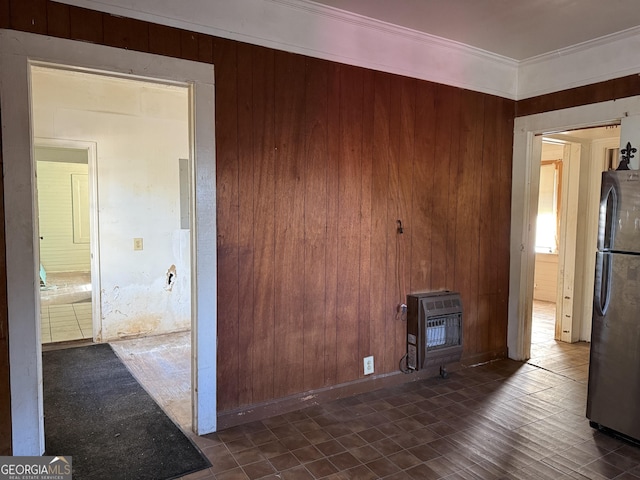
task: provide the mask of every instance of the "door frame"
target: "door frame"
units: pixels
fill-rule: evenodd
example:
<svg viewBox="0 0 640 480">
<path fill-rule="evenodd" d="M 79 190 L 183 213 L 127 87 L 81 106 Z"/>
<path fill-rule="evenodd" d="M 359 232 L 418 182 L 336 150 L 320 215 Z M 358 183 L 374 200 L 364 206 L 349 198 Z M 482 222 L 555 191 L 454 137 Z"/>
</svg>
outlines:
<svg viewBox="0 0 640 480">
<path fill-rule="evenodd" d="M 192 352 L 192 414 L 194 430 L 198 435 L 213 432 L 217 426 L 216 384 L 217 318 L 215 135 L 214 106 L 214 70 L 212 65 L 99 45 L 9 30 L 0 30 L 0 109 L 2 113 L 2 157 L 3 161 L 8 311 L 11 401 L 12 447 L 14 455 L 40 455 L 44 453 L 44 427 L 40 325 L 38 297 L 37 238 L 34 223 L 37 207 L 34 203 L 35 183 L 33 160 L 30 94 L 30 65 L 35 64 L 56 65 L 60 67 L 102 74 L 181 85 L 189 88 L 191 153 L 193 169 L 191 174 Z"/>
<path fill-rule="evenodd" d="M 530 358 L 531 340 L 532 305 L 534 281 L 535 249 L 535 240 L 533 224 L 536 219 L 539 178 L 541 139 L 542 134 L 620 123 L 623 117 L 640 114 L 640 95 L 610 101 L 558 110 L 515 118 L 512 169 L 511 223 L 509 294 L 507 344 L 509 358 L 521 361 Z"/>
<path fill-rule="evenodd" d="M 89 194 L 90 250 L 90 266 L 92 317 L 92 338 L 94 342 L 101 342 L 101 321 L 100 298 L 101 287 L 100 278 L 100 272 L 98 216 L 97 179 L 96 171 L 97 163 L 97 146 L 95 142 L 56 138 L 34 137 L 33 142 L 34 147 L 43 147 L 66 148 L 86 151 L 88 162 Z M 38 226 L 38 215 L 35 220 Z M 35 205 L 37 209 L 37 197 L 36 197 Z"/>
</svg>

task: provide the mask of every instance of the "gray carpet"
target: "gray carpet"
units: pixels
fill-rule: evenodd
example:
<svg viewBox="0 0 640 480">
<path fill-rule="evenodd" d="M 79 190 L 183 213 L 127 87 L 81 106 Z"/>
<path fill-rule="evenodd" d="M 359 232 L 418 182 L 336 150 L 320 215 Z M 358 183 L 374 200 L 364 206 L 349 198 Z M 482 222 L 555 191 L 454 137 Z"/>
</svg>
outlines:
<svg viewBox="0 0 640 480">
<path fill-rule="evenodd" d="M 44 406 L 46 455 L 73 456 L 73 480 L 141 479 L 158 480 L 175 478 L 209 467 L 210 463 L 162 410 L 134 378 L 107 343 L 95 345 L 43 352 Z"/>
</svg>

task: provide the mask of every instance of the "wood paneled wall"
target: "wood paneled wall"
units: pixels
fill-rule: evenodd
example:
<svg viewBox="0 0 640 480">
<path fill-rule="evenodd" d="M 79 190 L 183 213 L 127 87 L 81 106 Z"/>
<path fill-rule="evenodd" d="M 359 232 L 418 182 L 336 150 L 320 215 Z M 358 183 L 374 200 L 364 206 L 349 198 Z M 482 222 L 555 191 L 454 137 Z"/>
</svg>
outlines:
<svg viewBox="0 0 640 480">
<path fill-rule="evenodd" d="M 219 347 L 218 379 L 219 409 L 225 411 L 363 378 L 362 357 L 374 354 L 376 374 L 395 372 L 404 353 L 406 324 L 396 312 L 406 293 L 447 288 L 461 291 L 464 307 L 465 362 L 506 355 L 512 138 L 515 102 L 493 96 L 301 56 L 41 0 L 0 0 L 0 27 L 33 32 L 212 63 L 216 72 L 216 100 Z M 405 233 L 397 233 L 400 219 Z M 0 326 L 6 325 L 6 312 Z"/>
<path fill-rule="evenodd" d="M 578 106 L 608 101 L 633 96 L 640 95 L 640 75 L 635 74 L 584 86 L 525 99 L 518 101 L 516 107 L 516 116 L 518 117 Z"/>
<path fill-rule="evenodd" d="M 505 356 L 508 289 L 511 161 L 514 103 L 497 97 L 218 39 L 214 40 L 214 62 L 216 66 L 218 167 L 219 385 L 222 411 L 363 378 L 362 358 L 374 354 L 377 373 L 395 372 L 405 351 L 406 325 L 396 311 L 406 293 L 447 288 L 461 291 L 465 309 L 465 356 L 467 360 Z M 405 232 L 398 235 L 398 219 Z"/>
</svg>

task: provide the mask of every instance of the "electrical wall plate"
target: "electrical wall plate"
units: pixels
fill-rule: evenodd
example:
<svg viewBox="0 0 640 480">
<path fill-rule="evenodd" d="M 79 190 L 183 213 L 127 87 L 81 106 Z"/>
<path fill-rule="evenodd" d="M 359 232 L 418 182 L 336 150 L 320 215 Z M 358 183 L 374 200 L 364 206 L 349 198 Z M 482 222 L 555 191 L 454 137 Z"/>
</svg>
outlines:
<svg viewBox="0 0 640 480">
<path fill-rule="evenodd" d="M 367 356 L 369 357 L 364 357 L 363 361 L 364 365 L 364 375 L 374 374 L 374 357 L 372 356 Z"/>
</svg>

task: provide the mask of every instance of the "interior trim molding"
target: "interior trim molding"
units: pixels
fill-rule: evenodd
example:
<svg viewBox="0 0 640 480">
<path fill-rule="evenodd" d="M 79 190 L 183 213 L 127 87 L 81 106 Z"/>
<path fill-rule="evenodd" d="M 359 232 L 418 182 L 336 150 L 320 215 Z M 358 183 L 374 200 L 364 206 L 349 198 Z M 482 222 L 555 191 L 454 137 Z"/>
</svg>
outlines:
<svg viewBox="0 0 640 480">
<path fill-rule="evenodd" d="M 40 325 L 38 233 L 33 221 L 37 214 L 32 153 L 31 123 L 30 68 L 35 64 L 60 68 L 185 85 L 190 88 L 192 177 L 192 234 L 192 417 L 194 430 L 200 435 L 216 431 L 217 397 L 217 295 L 216 259 L 215 100 L 214 67 L 208 64 L 12 30 L 0 29 L 0 106 L 5 120 L 2 125 L 2 157 L 3 161 L 7 276 L 12 281 L 7 284 L 12 437 L 12 453 L 16 456 L 42 455 L 45 450 Z"/>
<path fill-rule="evenodd" d="M 519 63 L 518 74 L 517 100 L 538 96 L 640 73 L 640 59 L 636 54 L 640 47 L 640 25 L 617 33 L 591 40 L 566 48 L 527 59 Z"/>
<path fill-rule="evenodd" d="M 516 97 L 518 63 L 514 60 L 463 44 L 305 0 L 236 0 L 232 2 L 212 2 L 205 0 L 192 0 L 187 8 L 174 2 L 151 0 L 57 0 L 63 3 L 107 13 L 174 27 L 337 62 L 411 77 L 512 99 Z"/>
<path fill-rule="evenodd" d="M 223 412 L 219 412 L 217 422 L 220 430 L 292 412 L 300 409 L 314 406 L 364 393 L 372 392 L 379 389 L 397 386 L 407 383 L 424 380 L 430 378 L 437 377 L 439 373 L 439 367 L 435 366 L 416 372 L 405 374 L 399 371 L 380 375 L 374 375 L 339 385 L 326 387 L 260 403 L 246 406 Z M 459 362 L 447 366 L 448 372 L 454 372 L 464 368 Z"/>
<path fill-rule="evenodd" d="M 380 375 L 373 375 L 339 385 L 326 387 L 264 402 L 245 406 L 224 412 L 219 412 L 217 422 L 220 430 L 292 412 L 301 409 L 360 394 L 374 391 L 379 389 L 393 387 L 417 381 L 438 377 L 440 370 L 440 366 L 432 366 L 423 370 L 406 374 L 399 371 Z M 465 368 L 470 368 L 482 364 L 507 357 L 506 348 L 477 355 L 467 355 L 463 357 L 461 362 L 455 362 L 447 365 L 447 372 L 455 372 Z"/>
<path fill-rule="evenodd" d="M 186 9 L 183 3 L 178 7 L 173 2 L 152 0 L 56 0 L 62 3 L 179 28 L 313 57 L 463 88 L 515 100 L 519 100 L 582 86 L 640 72 L 640 60 L 636 54 L 640 47 L 640 26 L 520 61 L 457 42 L 306 0 L 236 0 L 232 2 L 211 2 L 204 0 L 193 0 Z"/>
</svg>

